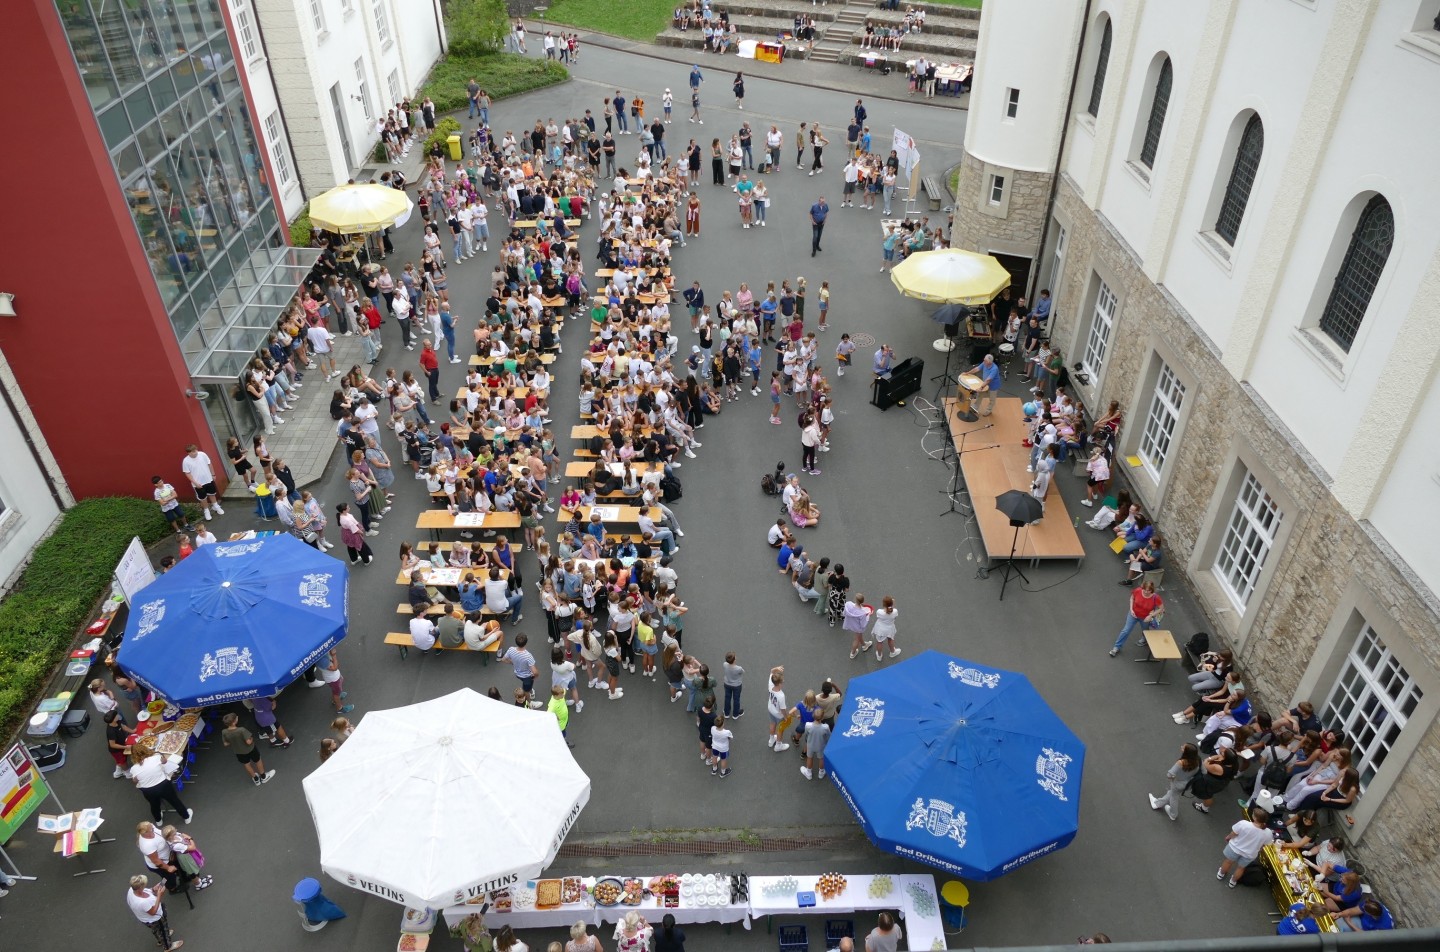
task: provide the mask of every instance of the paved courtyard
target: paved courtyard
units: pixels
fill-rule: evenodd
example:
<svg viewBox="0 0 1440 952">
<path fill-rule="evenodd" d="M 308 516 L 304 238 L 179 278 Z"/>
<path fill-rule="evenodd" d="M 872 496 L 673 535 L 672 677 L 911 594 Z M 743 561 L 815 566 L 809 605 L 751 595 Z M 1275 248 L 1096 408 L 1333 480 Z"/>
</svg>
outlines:
<svg viewBox="0 0 1440 952">
<path fill-rule="evenodd" d="M 948 468 L 927 455 L 942 444 L 907 407 L 882 413 L 868 405 L 870 344 L 857 355 L 857 370 L 836 382 L 838 419 L 821 475 L 807 481 L 824 519 L 802 535 L 810 552 L 845 563 L 857 592 L 897 599 L 900 644 L 908 654 L 934 648 L 1025 673 L 1088 746 L 1079 835 L 1070 847 L 990 884 L 972 884 L 971 926 L 951 947 L 1062 943 L 1103 928 L 1118 940 L 1269 933 L 1269 893 L 1221 887 L 1213 877 L 1223 835 L 1237 814 L 1232 796 L 1205 817 L 1186 806 L 1173 824 L 1146 805 L 1187 734 L 1167 717 L 1185 704 L 1184 684 L 1147 688 L 1154 669 L 1105 655 L 1127 608 L 1121 568 L 1099 534 L 1080 528 L 1089 555 L 1083 564 L 1042 565 L 999 601 L 999 574 L 984 575 L 977 531 L 962 515 L 945 514 Z M 697 762 L 691 722 L 658 684 L 631 677 L 624 700 L 609 702 L 597 691 L 570 724 L 577 759 L 593 780 L 592 798 L 570 838 L 572 845 L 663 848 L 672 841 L 752 830 L 761 838 L 814 837 L 816 847 L 800 852 L 731 851 L 717 856 L 563 857 L 558 871 L 924 871 L 867 845 L 831 784 L 803 780 L 794 751 L 775 755 L 764 746 L 763 672 L 785 663 L 790 694 L 876 668 L 873 656 L 847 660 L 848 638 L 819 622 L 777 575 L 763 535 L 777 513 L 758 481 L 779 460 L 799 464 L 798 432 L 766 424 L 767 402 L 747 395 L 704 428 L 699 456 L 680 471 L 685 496 L 675 509 L 687 536 L 676 564 L 687 605 L 686 648 L 717 667 L 731 649 L 748 669 L 748 716 L 737 724 L 732 777 L 718 782 Z M 927 306 L 899 297 L 880 270 L 879 212 L 839 208 L 843 132 L 855 94 L 845 88 L 847 69 L 796 63 L 788 77 L 813 86 L 751 79 L 741 114 L 728 93 L 734 59 L 705 58 L 704 127 L 684 121 L 685 65 L 589 45 L 569 84 L 500 103 L 491 116 L 498 131 L 528 129 L 536 118 L 576 116 L 619 88 L 642 91 L 656 107 L 666 85 L 678 94 L 672 148 L 691 136 L 729 136 L 743 116 L 761 133 L 774 120 L 791 140 L 797 121 L 820 121 L 833 133 L 826 174 L 812 178 L 788 165 L 767 180 L 773 197 L 768 228 L 741 231 L 730 191 L 701 184 L 703 234 L 675 260 L 678 286 L 699 280 L 712 301 L 722 290 L 805 276 L 813 299 L 822 279 L 832 285 L 831 325 L 820 352 L 829 356 L 840 333 L 862 334 L 926 361 L 926 381 L 941 370 Z M 191 949 L 324 949 L 371 952 L 393 948 L 401 909 L 329 881 L 325 889 L 351 916 L 318 935 L 301 934 L 289 896 L 295 880 L 319 873 L 315 835 L 300 787 L 331 717 L 326 698 L 301 686 L 284 693 L 278 711 L 297 743 L 265 758 L 278 777 L 256 790 L 219 744 L 200 755 L 197 780 L 184 794 L 216 882 L 189 911 L 182 900 L 169 902 L 173 928 Z M 114 842 L 97 847 L 92 861 L 109 872 L 76 880 L 39 835 L 22 833 L 7 848 L 26 873 L 41 877 L 0 902 L 0 934 L 6 947 L 76 948 L 145 949 L 154 946 L 124 907 L 125 878 L 144 869 L 133 845 L 133 824 L 145 815 L 140 795 L 111 777 L 99 725 L 71 744 L 71 762 L 50 778 L 68 809 L 103 805 Z M 401 478 L 397 503 L 376 540 L 377 564 L 352 572 L 352 630 L 340 653 L 356 715 L 434 697 L 458 686 L 510 688 L 511 670 L 464 655 L 401 659 L 382 639 L 396 624 L 395 554 L 427 502 L 420 484 Z M 917 138 L 928 172 L 938 173 L 959 161 L 964 112 L 867 97 L 871 128 L 882 142 L 895 125 Z M 576 418 L 576 369 L 587 328 L 569 323 L 556 372 L 553 428 L 563 442 Z M 494 249 L 449 274 L 464 337 L 479 315 Z M 774 948 L 762 926 L 753 932 L 692 929 L 691 949 Z M 1182 640 L 1201 626 L 1179 584 L 1171 581 L 1168 624 Z M 820 192 L 832 202 L 822 253 L 811 259 L 806 209 Z M 216 528 L 229 532 L 254 525 L 243 504 L 232 504 Z M 455 824 L 486 824 L 488 804 L 455 804 Z M 402 260 L 418 257 L 418 227 L 412 222 L 395 237 Z M 1063 467 L 1057 488 L 1075 512 L 1083 483 Z M 343 497 L 340 469 L 312 488 L 327 504 Z M 378 367 L 414 368 L 414 357 L 395 342 Z M 544 622 L 530 590 L 523 628 L 537 641 Z M 564 936 L 555 931 L 521 935 L 533 950 Z M 463 368 L 445 364 L 442 391 L 454 392 Z M 595 225 L 589 222 L 580 245 L 591 268 Z M 459 949 L 459 943 L 437 934 L 431 949 Z M 636 137 L 623 137 L 621 153 L 637 148 Z M 517 799 L 544 794 L 516 788 Z M 1005 394 L 1023 393 L 1013 377 Z"/>
</svg>

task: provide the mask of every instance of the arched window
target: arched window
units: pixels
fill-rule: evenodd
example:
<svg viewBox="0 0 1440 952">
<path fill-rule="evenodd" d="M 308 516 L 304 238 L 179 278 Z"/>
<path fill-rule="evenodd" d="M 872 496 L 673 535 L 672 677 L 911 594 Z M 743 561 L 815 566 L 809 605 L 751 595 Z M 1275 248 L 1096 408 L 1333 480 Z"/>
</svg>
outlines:
<svg viewBox="0 0 1440 952">
<path fill-rule="evenodd" d="M 1107 17 L 1104 24 L 1096 61 L 1090 98 L 1087 111 L 1092 117 L 1097 117 L 1101 101 L 1112 41 L 1112 21 Z"/>
<path fill-rule="evenodd" d="M 1236 151 L 1232 169 L 1215 225 L 1215 231 L 1230 245 L 1234 245 L 1260 162 L 1264 144 L 1263 124 L 1256 113 L 1247 122 Z"/>
<path fill-rule="evenodd" d="M 1347 353 L 1353 344 L 1393 245 L 1394 237 L 1394 216 L 1388 201 L 1380 194 L 1372 197 L 1360 214 L 1319 322 L 1319 328 Z"/>
<path fill-rule="evenodd" d="M 1173 78 L 1171 62 L 1168 57 L 1162 63 L 1156 80 L 1152 102 L 1144 139 L 1140 153 L 1140 161 L 1146 168 L 1153 169 L 1156 154 L 1168 106 Z"/>
</svg>

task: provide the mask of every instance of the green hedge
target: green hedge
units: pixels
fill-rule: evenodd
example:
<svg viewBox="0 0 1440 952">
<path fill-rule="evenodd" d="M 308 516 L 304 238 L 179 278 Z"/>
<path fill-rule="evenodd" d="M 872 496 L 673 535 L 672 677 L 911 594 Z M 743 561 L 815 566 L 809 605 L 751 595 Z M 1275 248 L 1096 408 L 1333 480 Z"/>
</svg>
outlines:
<svg viewBox="0 0 1440 952">
<path fill-rule="evenodd" d="M 311 246 L 313 241 L 313 225 L 309 215 L 309 207 L 307 202 L 302 208 L 296 218 L 289 226 L 292 243 L 297 247 L 307 248 Z"/>
<path fill-rule="evenodd" d="M 418 93 L 417 98 L 431 97 L 438 114 L 468 109 L 467 84 L 472 77 L 495 100 L 560 83 L 569 78 L 568 70 L 556 62 L 539 57 L 527 57 L 516 54 L 502 53 L 475 56 L 452 54 L 437 63 L 426 82 Z"/>
<path fill-rule="evenodd" d="M 131 538 L 138 535 L 147 546 L 167 536 L 170 528 L 152 500 L 113 496 L 82 501 L 65 513 L 55 532 L 38 546 L 14 590 L 0 604 L 0 729 L 7 737 L 23 720 L 101 598 L 107 595 L 113 572 Z"/>
<path fill-rule="evenodd" d="M 437 122 L 435 131 L 426 138 L 423 144 L 423 148 L 427 154 L 438 143 L 444 145 L 448 140 L 449 136 L 462 133 L 461 124 L 455 119 L 448 117 L 442 117 Z"/>
</svg>

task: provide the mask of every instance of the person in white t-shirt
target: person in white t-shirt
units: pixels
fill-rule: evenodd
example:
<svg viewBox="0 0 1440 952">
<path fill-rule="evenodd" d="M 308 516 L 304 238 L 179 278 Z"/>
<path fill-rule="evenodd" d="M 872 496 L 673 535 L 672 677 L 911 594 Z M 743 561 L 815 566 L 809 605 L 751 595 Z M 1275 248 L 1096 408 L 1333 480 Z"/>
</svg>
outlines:
<svg viewBox="0 0 1440 952">
<path fill-rule="evenodd" d="M 194 444 L 186 446 L 186 454 L 182 461 L 181 467 L 195 491 L 197 500 L 202 504 L 206 521 L 212 519 L 212 509 L 217 513 L 223 515 L 225 510 L 220 506 L 213 468 L 210 458 Z"/>
<path fill-rule="evenodd" d="M 433 621 L 421 612 L 413 617 L 409 624 L 410 633 L 415 646 L 422 653 L 430 651 L 436 643 L 436 627 Z"/>
<path fill-rule="evenodd" d="M 163 902 L 166 889 L 163 884 L 157 884 L 153 889 L 149 888 L 147 876 L 142 875 L 131 876 L 126 898 L 128 907 L 139 922 L 151 931 L 162 950 L 173 952 L 183 946 L 183 940 L 173 939 Z"/>
<path fill-rule="evenodd" d="M 733 732 L 725 727 L 726 719 L 723 714 L 717 714 L 711 730 L 710 750 L 714 753 L 716 763 L 711 766 L 711 773 L 723 778 L 730 776 L 731 770 L 728 765 L 728 760 Z"/>
<path fill-rule="evenodd" d="M 1235 870 L 1226 883 L 1231 888 L 1235 888 L 1239 877 L 1247 866 L 1257 858 L 1265 845 L 1273 841 L 1274 836 L 1266 827 L 1270 815 L 1261 809 L 1253 809 L 1248 818 L 1235 822 L 1226 838 L 1223 853 L 1224 858 L 1216 874 L 1217 880 L 1223 880 Z"/>
<path fill-rule="evenodd" d="M 339 375 L 335 362 L 332 350 L 333 335 L 323 324 L 317 324 L 307 328 L 306 335 L 312 351 L 319 359 L 320 369 L 327 381 Z"/>
</svg>

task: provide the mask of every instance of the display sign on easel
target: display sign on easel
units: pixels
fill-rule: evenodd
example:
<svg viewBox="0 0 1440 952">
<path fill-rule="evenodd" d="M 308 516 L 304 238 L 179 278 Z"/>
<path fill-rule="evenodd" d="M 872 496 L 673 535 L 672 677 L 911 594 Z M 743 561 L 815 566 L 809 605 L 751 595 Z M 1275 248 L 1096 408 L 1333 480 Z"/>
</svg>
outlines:
<svg viewBox="0 0 1440 952">
<path fill-rule="evenodd" d="M 50 793 L 48 786 L 43 776 L 29 756 L 23 745 L 17 744 L 8 750 L 0 764 L 0 843 L 7 842 Z"/>
<path fill-rule="evenodd" d="M 154 567 L 139 537 L 133 537 L 116 568 L 114 575 L 127 602 L 133 602 L 135 595 L 145 587 L 155 581 L 156 575 Z"/>
<path fill-rule="evenodd" d="M 916 181 L 921 158 L 920 153 L 913 138 L 898 128 L 893 128 L 892 147 L 896 153 L 901 169 L 907 177 L 907 195 L 913 200 L 916 190 Z"/>
</svg>

